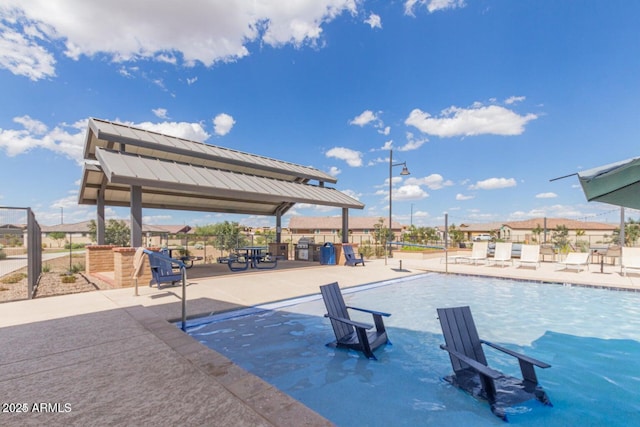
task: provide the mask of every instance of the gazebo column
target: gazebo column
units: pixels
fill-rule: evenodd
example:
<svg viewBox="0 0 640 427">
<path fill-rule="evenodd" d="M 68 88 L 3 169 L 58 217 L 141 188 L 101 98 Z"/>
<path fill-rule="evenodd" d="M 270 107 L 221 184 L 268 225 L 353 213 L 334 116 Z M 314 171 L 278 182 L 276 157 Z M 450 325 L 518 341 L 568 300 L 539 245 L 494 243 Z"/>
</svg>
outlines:
<svg viewBox="0 0 640 427">
<path fill-rule="evenodd" d="M 132 247 L 138 247 L 142 246 L 142 191 L 140 186 L 131 186 L 130 198 L 131 196 L 130 205 L 131 208 L 130 213 L 131 230 L 130 228 L 130 241 Z"/>
<path fill-rule="evenodd" d="M 281 223 L 281 213 L 279 209 L 276 214 L 276 243 L 281 243 L 281 236 L 282 232 Z"/>
<path fill-rule="evenodd" d="M 348 222 L 348 208 L 342 208 L 342 243 L 347 243 L 349 242 L 348 237 L 349 239 L 348 232 L 349 227 Z"/>
<path fill-rule="evenodd" d="M 97 210 L 96 233 L 96 243 L 99 245 L 105 245 L 105 213 L 104 190 L 104 186 L 98 190 L 97 205 Z"/>
</svg>

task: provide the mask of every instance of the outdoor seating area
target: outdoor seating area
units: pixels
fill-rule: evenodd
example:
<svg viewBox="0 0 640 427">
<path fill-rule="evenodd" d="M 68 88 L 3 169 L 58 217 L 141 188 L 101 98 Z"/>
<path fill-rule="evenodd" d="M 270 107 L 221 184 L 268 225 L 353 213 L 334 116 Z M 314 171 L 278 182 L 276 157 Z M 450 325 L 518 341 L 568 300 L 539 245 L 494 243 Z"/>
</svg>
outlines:
<svg viewBox="0 0 640 427">
<path fill-rule="evenodd" d="M 267 247 L 259 246 L 253 246 L 251 247 L 243 247 L 237 249 L 227 257 L 218 257 L 217 260 L 218 263 L 226 264 L 231 271 L 244 271 L 250 268 L 259 269 L 272 269 L 277 267 L 278 263 L 278 259 L 270 254 Z"/>
</svg>

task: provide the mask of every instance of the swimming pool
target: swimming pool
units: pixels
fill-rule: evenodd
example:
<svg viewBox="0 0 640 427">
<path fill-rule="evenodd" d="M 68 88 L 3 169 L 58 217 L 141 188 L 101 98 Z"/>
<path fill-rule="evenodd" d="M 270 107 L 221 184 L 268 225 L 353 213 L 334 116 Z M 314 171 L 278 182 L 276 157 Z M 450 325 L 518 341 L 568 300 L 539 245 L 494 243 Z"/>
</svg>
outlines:
<svg viewBox="0 0 640 427">
<path fill-rule="evenodd" d="M 188 331 L 192 336 L 321 414 L 340 426 L 365 425 L 369 426 L 386 425 L 482 426 L 503 425 L 491 412 L 486 402 L 478 401 L 441 379 L 452 372 L 448 356 L 439 346 L 443 341 L 435 308 L 470 304 L 480 336 L 552 364 L 550 369 L 537 370 L 539 380 L 555 407 L 546 407 L 535 401 L 518 406 L 508 413 L 510 423 L 525 426 L 615 426 L 640 425 L 640 293 L 451 275 L 428 274 L 391 283 L 344 291 L 346 304 L 392 312 L 385 322 L 392 345 L 376 350 L 377 361 L 370 361 L 357 352 L 325 347 L 334 337 L 321 299 L 307 298 L 304 302 L 243 316 L 227 315 L 189 323 Z M 508 374 L 519 376 L 519 369 L 514 359 L 485 348 L 491 366 Z M 355 320 L 370 322 L 369 318 L 354 315 Z"/>
</svg>

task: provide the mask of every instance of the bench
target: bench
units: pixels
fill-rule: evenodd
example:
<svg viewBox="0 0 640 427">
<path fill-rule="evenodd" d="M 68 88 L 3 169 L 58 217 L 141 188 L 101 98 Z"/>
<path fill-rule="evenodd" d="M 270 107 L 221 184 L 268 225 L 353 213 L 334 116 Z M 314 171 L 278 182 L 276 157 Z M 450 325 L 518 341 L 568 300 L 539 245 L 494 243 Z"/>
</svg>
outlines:
<svg viewBox="0 0 640 427">
<path fill-rule="evenodd" d="M 160 290 L 162 283 L 171 283 L 171 287 L 177 282 L 181 282 L 183 279 L 183 274 L 186 281 L 186 265 L 181 260 L 175 259 L 163 254 L 145 249 L 144 248 L 144 253 L 148 255 L 152 276 L 151 286 L 155 283 Z M 179 270 L 175 272 L 174 268 L 178 268 Z"/>
</svg>

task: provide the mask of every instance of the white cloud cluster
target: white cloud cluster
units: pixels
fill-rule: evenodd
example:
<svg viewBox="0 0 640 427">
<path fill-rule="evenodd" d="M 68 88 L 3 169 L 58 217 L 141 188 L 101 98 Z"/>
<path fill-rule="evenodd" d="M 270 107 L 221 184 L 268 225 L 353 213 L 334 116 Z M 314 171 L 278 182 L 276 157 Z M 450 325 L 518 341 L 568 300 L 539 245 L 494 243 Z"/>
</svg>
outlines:
<svg viewBox="0 0 640 427">
<path fill-rule="evenodd" d="M 158 123 L 146 122 L 137 123 L 127 122 L 125 124 L 147 130 L 193 141 L 204 142 L 211 136 L 200 123 L 178 122 L 162 122 Z"/>
<path fill-rule="evenodd" d="M 503 178 L 490 178 L 485 180 L 479 181 L 469 186 L 469 189 L 476 190 L 489 190 L 500 189 L 504 188 L 513 187 L 517 185 L 515 178 Z"/>
<path fill-rule="evenodd" d="M 406 184 L 423 185 L 432 190 L 437 190 L 441 189 L 445 187 L 454 185 L 452 181 L 446 180 L 439 174 L 432 174 L 425 177 L 419 178 L 411 177 L 406 179 Z"/>
<path fill-rule="evenodd" d="M 385 126 L 383 122 L 378 113 L 374 113 L 374 112 L 370 110 L 366 110 L 348 122 L 351 125 L 356 125 L 362 127 L 367 125 L 371 125 L 377 129 L 378 133 L 385 135 L 389 135 L 390 131 L 391 130 L 389 126 Z"/>
<path fill-rule="evenodd" d="M 435 117 L 419 109 L 412 110 L 405 121 L 406 125 L 412 126 L 426 134 L 443 137 L 466 136 L 472 136 L 484 134 L 501 135 L 518 135 L 522 134 L 527 123 L 538 118 L 535 114 L 520 115 L 513 111 L 498 105 L 491 105 L 487 106 L 476 104 L 469 108 L 462 108 L 453 106 L 441 111 L 440 117 Z"/>
<path fill-rule="evenodd" d="M 214 131 L 216 135 L 223 136 L 229 133 L 235 124 L 236 122 L 233 117 L 225 113 L 222 113 L 218 115 L 213 119 Z"/>
<path fill-rule="evenodd" d="M 84 132 L 86 129 L 87 120 L 82 120 L 70 125 L 62 123 L 51 130 L 43 123 L 28 116 L 15 117 L 13 121 L 21 125 L 22 129 L 4 129 L 0 128 L 0 149 L 4 149 L 8 156 L 14 156 L 28 152 L 36 148 L 41 148 L 46 149 L 74 160 L 80 162 L 82 157 L 84 145 Z"/>
<path fill-rule="evenodd" d="M 24 76 L 34 81 L 55 76 L 55 58 L 42 44 L 47 35 L 39 25 L 26 22 L 16 10 L 0 5 L 0 68 L 5 68 L 14 74 Z"/>
<path fill-rule="evenodd" d="M 115 61 L 133 61 L 142 59 L 189 65 L 199 62 L 207 66 L 220 62 L 234 61 L 249 54 L 248 43 L 261 42 L 271 46 L 317 44 L 321 37 L 323 24 L 331 21 L 343 13 L 357 14 L 359 0 L 299 0 L 295 2 L 284 2 L 280 0 L 200 0 L 187 6 L 179 0 L 157 2 L 120 0 L 97 2 L 81 0 L 4 0 L 0 8 L 0 66 L 16 74 L 35 80 L 55 75 L 55 60 L 51 52 L 53 44 L 63 44 L 66 56 L 75 60 L 83 56 L 91 57 L 102 54 Z"/>
<path fill-rule="evenodd" d="M 358 151 L 343 147 L 334 147 L 326 152 L 325 156 L 329 158 L 336 158 L 345 161 L 349 166 L 354 167 L 359 167 L 363 165 L 362 157 L 362 153 Z"/>
<path fill-rule="evenodd" d="M 382 18 L 378 15 L 373 13 L 371 13 L 367 19 L 364 22 L 368 24 L 372 28 L 382 28 L 381 19 Z"/>
<path fill-rule="evenodd" d="M 537 198 L 545 198 L 543 199 L 550 198 L 554 198 L 558 197 L 556 193 L 551 192 L 547 192 L 545 193 L 540 193 L 535 196 Z"/>
<path fill-rule="evenodd" d="M 430 13 L 437 12 L 435 11 L 450 9 L 461 8 L 465 6 L 464 0 L 405 0 L 405 14 L 409 15 L 414 16 L 414 10 L 417 5 L 421 6 L 425 6 Z"/>
</svg>

